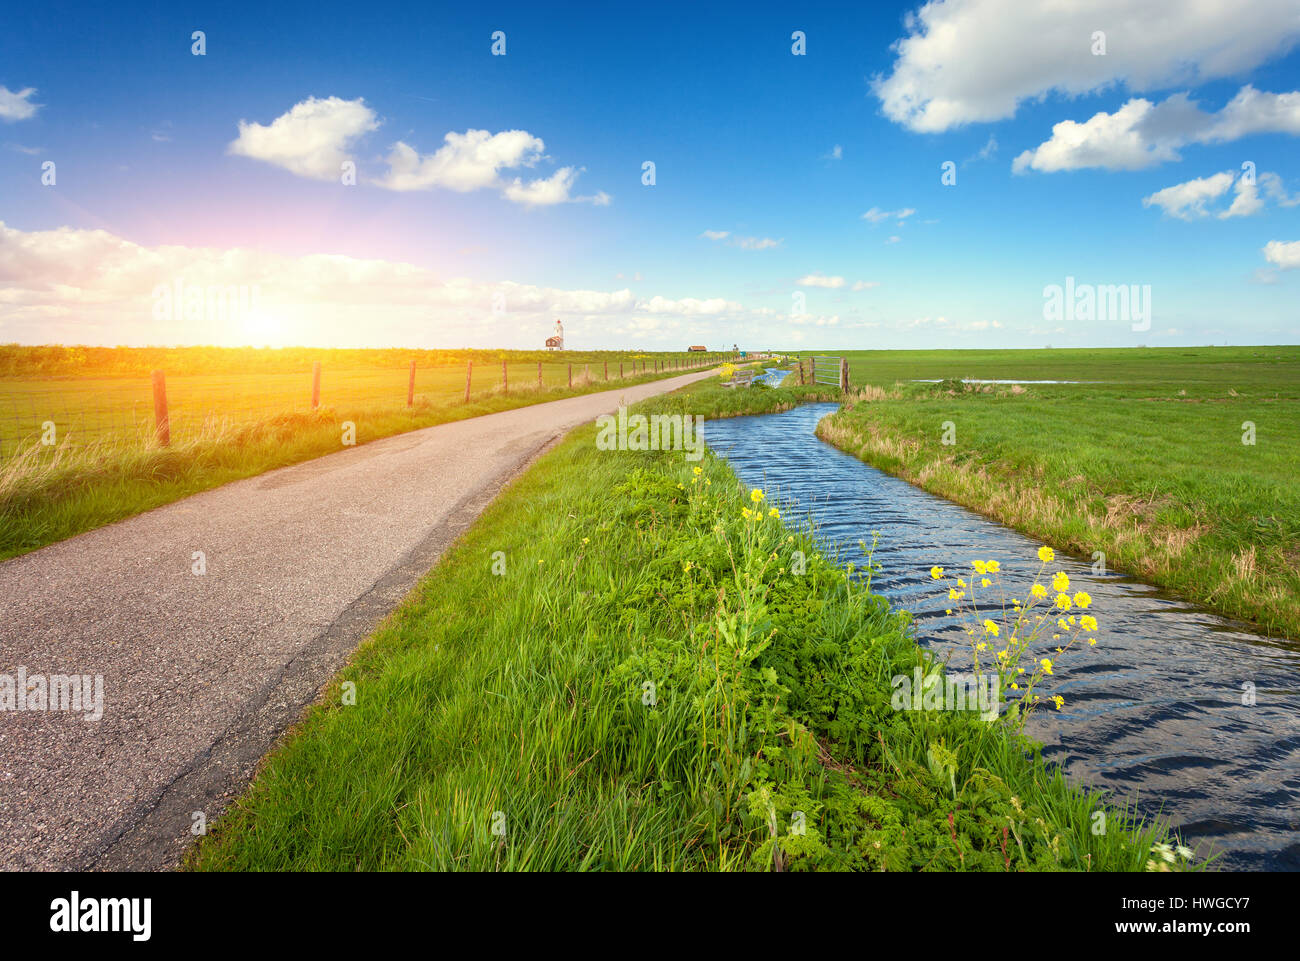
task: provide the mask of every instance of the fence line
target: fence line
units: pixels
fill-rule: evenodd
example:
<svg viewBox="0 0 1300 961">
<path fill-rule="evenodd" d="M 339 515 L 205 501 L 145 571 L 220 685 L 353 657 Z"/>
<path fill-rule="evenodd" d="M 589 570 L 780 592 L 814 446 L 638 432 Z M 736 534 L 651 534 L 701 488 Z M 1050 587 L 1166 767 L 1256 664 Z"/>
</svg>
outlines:
<svg viewBox="0 0 1300 961">
<path fill-rule="evenodd" d="M 170 375 L 159 369 L 149 375 L 43 381 L 33 379 L 0 381 L 0 461 L 36 444 L 79 447 L 109 441 L 151 442 L 165 446 L 221 425 L 234 425 L 272 417 L 308 413 L 322 408 L 448 406 L 502 394 L 557 390 L 643 376 L 703 369 L 731 356 L 717 352 L 654 358 L 621 358 L 615 375 L 608 358 L 598 367 L 585 360 L 578 369 L 568 361 L 515 361 L 503 357 L 500 375 L 475 370 L 472 358 L 461 366 L 419 367 L 414 360 L 400 367 L 333 370 L 316 361 L 307 369 L 271 373 Z M 463 393 L 457 386 L 462 369 L 465 379 Z"/>
</svg>

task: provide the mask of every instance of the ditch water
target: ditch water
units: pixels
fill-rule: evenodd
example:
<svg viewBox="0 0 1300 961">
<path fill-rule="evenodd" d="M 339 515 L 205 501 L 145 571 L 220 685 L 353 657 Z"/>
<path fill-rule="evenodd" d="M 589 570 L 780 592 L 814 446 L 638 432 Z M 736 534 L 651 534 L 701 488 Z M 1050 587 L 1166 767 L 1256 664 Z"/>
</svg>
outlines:
<svg viewBox="0 0 1300 961">
<path fill-rule="evenodd" d="M 1087 590 L 1100 628 L 1098 645 L 1068 650 L 1042 693 L 1066 698 L 1062 711 L 1048 706 L 1032 715 L 1026 732 L 1044 745 L 1044 757 L 1060 765 L 1073 782 L 1110 791 L 1118 802 L 1131 801 L 1144 816 L 1165 818 L 1201 857 L 1218 852 L 1217 868 L 1229 870 L 1300 870 L 1300 644 L 1259 635 L 1122 574 L 1093 574 L 1091 561 L 1058 554 L 1049 570 L 1066 570 L 1073 590 Z M 917 641 L 961 669 L 970 652 L 959 622 L 944 613 L 951 602 L 928 571 L 934 565 L 969 574 L 972 559 L 998 559 L 1007 596 L 1025 597 L 1039 567 L 1038 542 L 871 467 L 815 437 L 814 428 L 837 404 L 809 404 L 784 413 L 706 421 L 705 440 L 745 483 L 793 501 L 798 516 L 809 518 L 823 544 L 839 550 L 841 562 L 863 563 L 862 540 L 869 546 L 876 531 L 874 589 L 914 615 Z M 1253 684 L 1255 704 L 1241 703 Z"/>
</svg>

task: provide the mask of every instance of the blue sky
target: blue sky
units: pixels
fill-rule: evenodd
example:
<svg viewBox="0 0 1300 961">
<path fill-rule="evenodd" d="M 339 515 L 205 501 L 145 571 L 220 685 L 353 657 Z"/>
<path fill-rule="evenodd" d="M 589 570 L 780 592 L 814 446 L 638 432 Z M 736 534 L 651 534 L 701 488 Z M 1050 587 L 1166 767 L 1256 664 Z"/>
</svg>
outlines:
<svg viewBox="0 0 1300 961">
<path fill-rule="evenodd" d="M 679 349 L 688 343 L 806 348 L 1068 346 L 1296 342 L 1300 293 L 1300 3 L 1260 0 L 1249 17 L 1216 2 L 1060 3 L 1048 14 L 1002 0 L 953 4 L 732 6 L 468 5 L 128 5 L 107 19 L 92 5 L 11 9 L 0 43 L 0 341 L 536 347 L 561 316 L 574 346 Z M 1073 276 L 1078 284 L 1150 286 L 1151 329 L 1134 330 L 1129 318 L 1046 318 L 1044 288 Z M 157 290 L 176 285 L 257 287 L 254 315 L 159 318 Z M 415 158 L 404 182 L 393 176 L 396 143 Z M 338 159 L 356 163 L 356 184 L 340 183 Z M 192 54 L 192 31 L 205 32 L 205 55 Z M 491 54 L 496 30 L 505 32 L 506 55 Z M 643 162 L 655 163 L 655 185 L 642 184 Z M 42 184 L 43 163 L 55 162 L 56 183 Z M 794 31 L 806 35 L 806 54 L 792 53 Z M 955 164 L 956 184 L 940 182 L 946 161 Z"/>
</svg>

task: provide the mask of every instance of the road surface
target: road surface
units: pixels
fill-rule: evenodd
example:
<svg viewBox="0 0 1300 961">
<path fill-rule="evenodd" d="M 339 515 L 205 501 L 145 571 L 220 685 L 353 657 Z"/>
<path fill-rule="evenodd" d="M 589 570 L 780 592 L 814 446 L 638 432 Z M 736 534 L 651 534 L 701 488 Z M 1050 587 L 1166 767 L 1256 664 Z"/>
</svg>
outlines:
<svg viewBox="0 0 1300 961">
<path fill-rule="evenodd" d="M 564 432 L 626 404 L 711 376 L 695 372 L 661 381 L 560 400 L 402 434 L 236 482 L 0 564 L 0 707 L 5 679 L 77 675 L 103 678 L 103 716 L 90 722 L 93 710 L 0 711 L 0 868 L 155 870 L 175 866 L 191 841 L 198 811 L 209 824 L 246 785 L 258 761 L 334 675 L 355 648 L 508 482 Z M 206 573 L 194 574 L 196 552 L 202 552 Z"/>
</svg>

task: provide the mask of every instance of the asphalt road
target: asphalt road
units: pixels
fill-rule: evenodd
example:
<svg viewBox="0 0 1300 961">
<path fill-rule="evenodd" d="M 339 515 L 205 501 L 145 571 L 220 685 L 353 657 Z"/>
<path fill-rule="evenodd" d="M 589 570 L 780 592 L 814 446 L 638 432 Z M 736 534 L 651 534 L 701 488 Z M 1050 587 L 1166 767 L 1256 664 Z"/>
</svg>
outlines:
<svg viewBox="0 0 1300 961">
<path fill-rule="evenodd" d="M 697 372 L 656 382 L 551 402 L 403 434 L 221 487 L 0 564 L 0 705 L 5 676 L 103 675 L 103 715 L 98 721 L 72 710 L 0 711 L 0 869 L 102 869 L 155 870 L 175 866 L 192 840 L 197 811 L 210 823 L 246 785 L 261 757 L 314 699 L 357 646 L 510 480 L 565 432 L 625 403 L 666 392 L 710 375 Z M 194 553 L 202 551 L 206 573 L 194 574 Z"/>
</svg>

